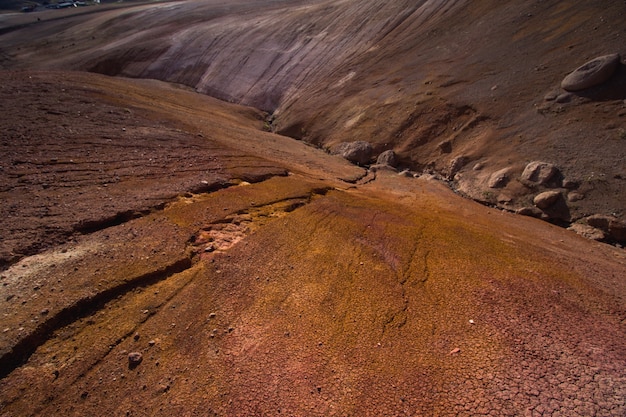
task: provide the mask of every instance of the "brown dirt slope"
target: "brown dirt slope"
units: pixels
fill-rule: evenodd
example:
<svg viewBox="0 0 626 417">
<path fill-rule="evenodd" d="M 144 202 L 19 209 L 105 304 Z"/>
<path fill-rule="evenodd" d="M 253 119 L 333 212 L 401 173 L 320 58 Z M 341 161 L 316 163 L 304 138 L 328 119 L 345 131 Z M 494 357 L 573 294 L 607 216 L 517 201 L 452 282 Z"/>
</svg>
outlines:
<svg viewBox="0 0 626 417">
<path fill-rule="evenodd" d="M 79 156 L 96 151 L 114 168 L 133 153 L 125 134 L 159 158 L 168 157 L 173 177 L 163 181 L 165 173 L 148 163 L 134 164 L 142 181 L 130 188 L 130 175 L 108 185 L 82 180 L 87 165 L 68 163 L 55 187 L 72 185 L 60 202 L 81 204 L 83 193 L 95 199 L 84 217 L 108 216 L 94 187 L 119 187 L 121 195 L 136 199 L 119 201 L 132 208 L 153 198 L 163 203 L 112 223 L 102 223 L 36 255 L 25 257 L 2 272 L 0 307 L 3 319 L 0 356 L 0 415 L 206 415 L 229 416 L 268 415 L 372 415 L 518 415 L 617 416 L 625 414 L 626 260 L 623 250 L 592 242 L 537 220 L 489 209 L 455 195 L 439 182 L 380 172 L 368 185 L 350 185 L 363 171 L 299 142 L 258 130 L 262 124 L 249 109 L 221 104 L 202 96 L 155 82 L 134 81 L 84 74 L 4 73 L 14 91 L 14 107 L 25 112 L 33 103 L 46 107 L 51 96 L 62 98 L 67 113 L 39 117 L 57 117 L 64 128 L 74 127 L 75 112 L 104 117 L 108 124 L 77 135 L 90 141 L 75 141 L 71 133 L 42 129 L 23 133 L 37 139 L 40 147 L 65 145 Z M 215 190 L 189 189 L 210 172 L 222 174 L 229 185 Z M 67 209 L 57 215 L 69 224 L 83 213 Z M 38 183 L 19 185 L 22 194 L 43 192 Z M 201 172 L 183 170 L 182 159 L 207 167 Z M 105 147 L 98 144 L 99 131 L 115 136 Z M 143 354 L 141 364 L 129 366 L 130 352 Z M 120 110 L 116 97 L 123 92 L 128 113 Z M 25 140 L 23 153 L 34 161 L 29 142 Z M 34 225 L 30 235 L 46 235 Z M 156 129 L 144 136 L 137 127 Z M 2 201 L 20 200 L 17 192 Z M 168 186 L 164 196 L 153 191 Z M 162 145 L 168 152 L 150 151 Z M 223 171 L 210 171 L 220 162 Z"/>
<path fill-rule="evenodd" d="M 64 16 L 51 11 L 38 15 L 42 20 L 14 26 L 11 19 L 5 20 L 0 39 L 2 63 L 5 68 L 46 68 L 96 71 L 105 74 L 158 79 L 184 84 L 197 91 L 232 102 L 251 105 L 271 113 L 269 128 L 326 148 L 343 141 L 364 140 L 373 143 L 376 153 L 389 149 L 397 151 L 405 168 L 433 171 L 451 180 L 452 185 L 474 199 L 512 210 L 532 206 L 532 198 L 543 190 L 518 181 L 526 163 L 539 160 L 555 164 L 572 187 L 556 186 L 566 198 L 567 210 L 551 220 L 569 224 L 596 213 L 626 220 L 623 202 L 626 189 L 624 166 L 626 66 L 622 63 L 615 76 L 604 86 L 567 95 L 559 86 L 564 76 L 591 58 L 610 53 L 625 54 L 623 18 L 626 12 L 624 2 L 571 0 L 560 2 L 445 1 L 441 0 L 346 2 L 316 0 L 285 0 L 277 2 L 249 2 L 193 1 L 151 4 Z M 509 167 L 509 182 L 493 190 L 488 185 L 491 174 Z M 567 199 L 574 186 L 576 195 Z"/>
</svg>

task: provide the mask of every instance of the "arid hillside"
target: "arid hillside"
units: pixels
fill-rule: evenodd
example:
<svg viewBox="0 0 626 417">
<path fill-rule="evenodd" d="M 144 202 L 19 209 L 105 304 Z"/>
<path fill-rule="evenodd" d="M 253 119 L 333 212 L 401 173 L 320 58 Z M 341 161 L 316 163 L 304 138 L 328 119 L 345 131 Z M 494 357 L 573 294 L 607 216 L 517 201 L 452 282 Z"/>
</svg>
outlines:
<svg viewBox="0 0 626 417">
<path fill-rule="evenodd" d="M 116 3 L 0 16 L 0 416 L 594 416 L 621 417 L 626 412 L 626 236 L 625 216 L 626 90 L 624 2 L 556 2 L 436 1 L 209 0 L 201 1 Z M 573 89 L 568 73 L 598 56 L 610 56 L 582 68 L 588 72 L 603 64 L 608 75 L 591 87 Z"/>
<path fill-rule="evenodd" d="M 626 3 L 611 1 L 514 2 L 449 0 L 397 1 L 367 1 L 284 0 L 267 2 L 192 1 L 159 3 L 93 13 L 101 6 L 28 15 L 29 24 L 4 22 L 1 40 L 2 66 L 13 69 L 30 68 L 91 71 L 104 74 L 157 79 L 181 84 L 222 100 L 253 106 L 267 113 L 267 129 L 332 150 L 344 142 L 367 141 L 373 148 L 365 164 L 374 163 L 378 154 L 391 149 L 397 154 L 398 168 L 432 172 L 450 181 L 454 188 L 476 200 L 563 224 L 580 223 L 579 232 L 589 227 L 586 217 L 602 214 L 624 222 L 626 113 L 626 67 L 622 60 L 608 81 L 593 87 L 568 93 L 559 86 L 567 74 L 595 57 L 624 52 Z M 551 182 L 527 182 L 523 172 L 529 162 L 544 162 L 556 170 Z M 558 191 L 561 202 L 554 210 L 537 210 L 532 199 L 544 191 Z M 609 241 L 623 241 L 626 233 L 602 231 Z"/>
</svg>

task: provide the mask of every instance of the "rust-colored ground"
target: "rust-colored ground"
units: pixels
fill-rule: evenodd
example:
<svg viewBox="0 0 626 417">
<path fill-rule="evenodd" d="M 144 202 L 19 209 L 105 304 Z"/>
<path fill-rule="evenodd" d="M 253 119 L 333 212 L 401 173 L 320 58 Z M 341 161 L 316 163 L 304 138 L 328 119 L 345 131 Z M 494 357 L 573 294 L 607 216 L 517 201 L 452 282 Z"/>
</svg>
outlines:
<svg viewBox="0 0 626 417">
<path fill-rule="evenodd" d="M 486 208 L 458 197 L 437 182 L 380 172 L 374 182 L 356 186 L 339 178 L 355 181 L 363 171 L 298 142 L 260 131 L 261 123 L 250 110 L 228 106 L 164 84 L 127 81 L 86 74 L 6 73 L 3 89 L 15 99 L 4 109 L 16 134 L 3 154 L 3 190 L 5 267 L 2 277 L 2 350 L 1 415 L 488 415 L 620 416 L 625 412 L 624 310 L 626 258 L 622 250 L 588 241 L 539 221 Z M 128 354 L 135 351 L 143 354 L 142 364 L 129 369 Z M 117 90 L 126 92 L 124 107 L 115 99 Z M 34 212 L 34 203 L 53 212 Z"/>
<path fill-rule="evenodd" d="M 526 66 L 556 45 L 566 45 L 597 16 L 594 5 L 585 5 L 585 18 L 576 13 L 576 2 L 488 7 L 491 2 L 397 2 L 386 6 L 399 13 L 386 20 L 384 5 L 373 2 L 352 15 L 349 2 L 295 1 L 274 2 L 265 9 L 247 2 L 192 1 L 86 11 L 46 11 L 41 22 L 26 22 L 24 16 L 3 18 L 0 51 L 5 69 L 0 75 L 0 415 L 5 416 L 521 416 L 626 416 L 626 254 L 622 248 L 594 242 L 542 221 L 477 204 L 450 191 L 449 186 L 426 175 L 417 178 L 386 170 L 367 172 L 304 142 L 267 132 L 273 129 L 323 145 L 367 137 L 378 147 L 389 137 L 405 164 L 446 175 L 448 159 L 463 153 L 471 159 L 460 178 L 473 175 L 470 188 L 504 163 L 519 171 L 528 160 L 550 158 L 569 177 L 582 178 L 579 189 L 587 195 L 571 212 L 623 215 L 623 142 L 619 134 L 623 121 L 623 72 L 607 88 L 563 105 L 542 100 L 557 78 L 556 53 L 548 54 L 550 65 L 525 78 L 484 68 L 496 62 L 480 47 L 464 69 L 443 59 L 437 45 L 461 51 L 479 32 L 455 39 L 458 32 L 505 15 L 506 35 L 520 41 L 512 55 Z M 230 34 L 216 41 L 223 73 L 187 87 L 154 80 L 113 77 L 77 71 L 79 64 L 125 64 L 123 75 L 152 64 L 152 75 L 179 82 L 192 79 L 207 68 L 191 67 L 179 73 L 164 71 L 197 56 L 177 47 L 162 55 L 154 46 L 193 15 L 198 27 Z M 429 75 L 404 71 L 420 60 L 404 34 L 427 32 Z M 279 100 L 275 115 L 198 94 L 194 89 L 259 106 Z M 127 55 L 120 33 L 145 35 L 145 21 L 162 22 Z M 562 24 L 536 33 L 529 22 L 539 12 Z M 613 46 L 616 16 L 607 16 L 597 32 Z M 372 15 L 367 25 L 341 39 L 341 24 Z M 513 180 L 501 195 L 524 201 L 530 192 Z M 256 51 L 273 58 L 227 64 L 230 58 Z M 204 41 L 202 29 L 167 38 Z M 242 51 L 232 46 L 258 39 L 259 49 Z M 524 48 L 539 40 L 538 51 L 522 62 Z M 450 138 L 453 152 L 441 155 L 437 143 Z M 282 22 L 308 18 L 310 26 L 276 26 Z M 253 61 L 272 68 L 256 79 Z M 458 22 L 450 33 L 431 22 Z M 597 46 L 598 41 L 584 38 L 574 48 Z M 68 42 L 40 49 L 52 36 Z M 139 364 L 129 364 L 129 353 L 141 353 Z M 486 170 L 472 170 L 473 162 L 484 162 Z M 490 38 L 484 44 L 506 49 Z M 96 27 L 104 39 L 89 36 Z M 486 32 L 497 35 L 499 22 Z M 179 50 L 181 62 L 170 58 Z"/>
</svg>

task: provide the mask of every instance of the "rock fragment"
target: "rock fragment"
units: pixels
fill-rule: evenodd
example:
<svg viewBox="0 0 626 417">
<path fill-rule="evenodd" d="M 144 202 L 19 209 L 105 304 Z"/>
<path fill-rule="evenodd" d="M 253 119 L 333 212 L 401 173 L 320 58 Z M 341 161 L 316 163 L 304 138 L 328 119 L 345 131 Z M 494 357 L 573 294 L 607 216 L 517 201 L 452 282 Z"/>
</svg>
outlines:
<svg viewBox="0 0 626 417">
<path fill-rule="evenodd" d="M 509 180 L 509 176 L 510 168 L 507 167 L 498 171 L 494 172 L 490 177 L 488 181 L 488 188 L 499 188 L 503 187 L 507 184 Z"/>
<path fill-rule="evenodd" d="M 139 352 L 132 352 L 128 354 L 129 368 L 132 369 L 136 368 L 141 362 L 142 362 L 143 358 L 142 354 Z"/>
<path fill-rule="evenodd" d="M 534 161 L 527 164 L 521 176 L 521 180 L 544 185 L 551 181 L 559 172 L 559 171 L 554 164 L 538 161 Z"/>
<path fill-rule="evenodd" d="M 462 155 L 455 157 L 450 163 L 449 172 L 450 172 L 449 176 L 452 177 L 457 173 L 467 164 L 469 159 L 466 155 Z"/>
<path fill-rule="evenodd" d="M 621 58 L 619 54 L 611 54 L 598 57 L 584 64 L 565 77 L 560 86 L 567 91 L 578 91 L 599 85 L 607 81 L 616 71 L 620 63 Z"/>
<path fill-rule="evenodd" d="M 515 213 L 521 215 L 538 218 L 541 218 L 543 213 L 542 212 L 542 211 L 535 207 L 523 207 L 516 210 Z"/>
<path fill-rule="evenodd" d="M 579 223 L 573 223 L 567 230 L 573 231 L 579 235 L 589 239 L 598 241 L 602 241 L 607 237 L 603 231 L 591 226 L 585 224 Z"/>
<path fill-rule="evenodd" d="M 562 195 L 560 191 L 547 191 L 542 193 L 541 193 L 534 197 L 533 201 L 534 205 L 540 209 L 544 210 L 549 208 L 558 202 Z"/>
</svg>

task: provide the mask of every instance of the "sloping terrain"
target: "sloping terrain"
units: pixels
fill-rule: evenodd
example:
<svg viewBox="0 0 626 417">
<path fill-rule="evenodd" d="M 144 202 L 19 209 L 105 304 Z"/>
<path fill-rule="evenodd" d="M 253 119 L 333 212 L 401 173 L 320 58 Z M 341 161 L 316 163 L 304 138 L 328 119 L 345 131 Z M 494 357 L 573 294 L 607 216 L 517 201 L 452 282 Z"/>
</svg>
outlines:
<svg viewBox="0 0 626 417">
<path fill-rule="evenodd" d="M 570 222 L 594 212 L 624 219 L 623 160 L 624 65 L 601 87 L 567 95 L 558 87 L 562 76 L 592 57 L 621 50 L 624 5 L 616 2 L 496 2 L 432 1 L 410 2 L 302 1 L 220 2 L 211 0 L 50 10 L 0 19 L 0 135 L 0 231 L 0 416 L 83 415 L 170 416 L 375 416 L 398 415 L 445 416 L 623 416 L 626 412 L 626 254 L 622 248 L 598 243 L 537 219 L 483 206 L 450 191 L 451 184 L 479 200 L 513 209 L 530 205 L 533 195 L 546 190 L 583 196 L 566 202 Z M 373 144 L 372 159 L 361 168 L 323 150 L 356 139 Z M 539 185 L 519 178 L 528 161 L 546 161 L 558 167 L 557 179 Z M 402 168 L 369 167 L 379 152 L 394 148 Z M 486 184 L 504 168 L 507 181 L 494 188 Z"/>
<path fill-rule="evenodd" d="M 327 148 L 355 140 L 369 141 L 375 149 L 371 161 L 385 149 L 397 152 L 402 168 L 431 171 L 451 181 L 453 186 L 478 201 L 531 214 L 562 224 L 576 222 L 596 213 L 624 221 L 623 199 L 626 192 L 624 165 L 626 66 L 622 63 L 613 77 L 601 86 L 569 94 L 560 88 L 560 81 L 570 72 L 594 57 L 611 53 L 623 53 L 625 3 L 610 1 L 519 2 L 430 0 L 418 1 L 367 1 L 284 0 L 268 2 L 191 1 L 151 4 L 130 8 L 69 16 L 41 13 L 33 24 L 13 26 L 7 21 L 1 41 L 5 68 L 46 68 L 96 71 L 104 74 L 157 79 L 184 84 L 202 93 L 225 100 L 252 106 L 268 112 L 268 129 Z M 557 166 L 560 180 L 548 186 L 519 181 L 526 165 L 533 160 Z M 534 196 L 546 190 L 559 190 L 567 208 L 557 213 L 532 211 Z M 503 181 L 492 180 L 504 171 Z"/>
</svg>

